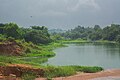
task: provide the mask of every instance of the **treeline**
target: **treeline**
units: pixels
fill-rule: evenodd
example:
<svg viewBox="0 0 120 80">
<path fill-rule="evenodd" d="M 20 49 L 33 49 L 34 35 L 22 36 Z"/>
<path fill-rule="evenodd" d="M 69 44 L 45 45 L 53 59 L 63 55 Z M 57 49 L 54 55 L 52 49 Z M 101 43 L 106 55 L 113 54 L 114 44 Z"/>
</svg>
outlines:
<svg viewBox="0 0 120 80">
<path fill-rule="evenodd" d="M 16 24 L 14 23 L 5 23 L 7 24 L 0 23 L 0 41 L 5 38 L 11 38 L 9 37 L 16 39 L 25 40 L 27 42 L 31 42 L 35 44 L 45 44 L 49 43 L 53 41 L 61 40 L 65 39 L 66 40 L 73 40 L 80 39 L 92 41 L 101 40 L 116 41 L 120 43 L 120 25 L 116 24 L 112 24 L 109 26 L 102 28 L 98 25 L 96 25 L 92 28 L 93 27 L 86 27 L 78 26 L 73 29 L 69 30 L 65 32 L 61 33 L 52 32 L 50 36 L 50 33 L 49 35 L 48 28 L 44 26 L 31 26 L 30 28 L 26 28 L 20 27 Z"/>
<path fill-rule="evenodd" d="M 69 30 L 64 33 L 59 33 L 59 36 L 60 35 L 65 39 L 69 39 L 74 40 L 78 39 L 89 40 L 94 41 L 98 40 L 102 40 L 115 41 L 120 42 L 120 25 L 116 24 L 110 24 L 112 25 L 102 28 L 98 25 L 96 25 L 92 28 L 93 27 L 86 27 L 78 26 L 73 29 Z M 58 35 L 58 34 L 54 34 L 54 35 Z"/>
<path fill-rule="evenodd" d="M 5 23 L 7 24 L 0 23 L 0 40 L 4 39 L 5 38 L 12 38 L 17 39 L 24 40 L 28 42 L 31 42 L 35 44 L 40 44 L 38 43 L 45 44 L 50 43 L 52 41 L 50 37 L 50 34 L 48 33 L 48 29 L 44 26 L 39 27 L 41 26 L 32 26 L 29 28 L 22 28 L 17 25 L 18 24 L 12 23 Z"/>
</svg>

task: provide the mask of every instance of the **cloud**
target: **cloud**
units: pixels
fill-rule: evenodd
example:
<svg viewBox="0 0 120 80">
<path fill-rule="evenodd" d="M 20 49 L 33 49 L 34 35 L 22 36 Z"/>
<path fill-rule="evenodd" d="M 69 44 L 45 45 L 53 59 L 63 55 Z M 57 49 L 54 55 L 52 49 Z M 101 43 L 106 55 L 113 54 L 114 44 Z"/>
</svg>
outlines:
<svg viewBox="0 0 120 80">
<path fill-rule="evenodd" d="M 40 15 L 48 15 L 53 16 L 51 15 L 58 16 L 64 16 L 69 13 L 73 13 L 76 12 L 84 10 L 82 9 L 96 10 L 100 9 L 99 5 L 94 1 L 96 0 L 40 0 L 39 2 L 38 0 L 38 4 L 37 2 L 35 6 L 37 8 L 33 8 L 37 10 Z"/>
<path fill-rule="evenodd" d="M 94 1 L 96 0 L 77 0 L 76 4 L 71 7 L 69 7 L 70 12 L 71 11 L 75 11 L 82 10 L 82 8 L 87 9 L 85 8 L 90 8 L 90 10 L 99 10 L 100 9 L 99 5 Z"/>
<path fill-rule="evenodd" d="M 120 7 L 119 2 L 120 4 L 120 0 L 0 0 L 0 21 L 3 22 L 15 22 L 23 26 L 40 25 L 46 25 L 50 27 L 56 27 L 63 26 L 63 28 L 71 28 L 75 26 L 73 25 L 83 25 L 88 26 L 96 24 L 106 25 L 112 23 L 110 22 L 115 22 L 120 23 L 119 15 L 120 11 L 119 7 Z M 33 16 L 32 18 L 29 16 Z M 67 27 L 64 26 L 68 25 L 67 26 Z"/>
<path fill-rule="evenodd" d="M 13 1 L 6 0 L 2 0 L 1 2 L 0 0 L 1 5 L 0 7 L 5 9 L 2 10 L 6 12 L 8 12 L 5 10 L 10 10 L 14 11 L 13 10 L 17 12 L 18 14 L 22 12 L 23 10 L 23 13 L 26 12 L 26 14 L 30 14 L 30 13 L 34 15 L 50 15 L 59 16 L 63 15 L 63 16 L 68 13 L 73 12 L 82 11 L 82 9 L 86 9 L 95 10 L 99 9 L 99 5 L 94 1 L 96 0 L 33 0 L 35 1 L 31 0 L 11 0 Z"/>
</svg>

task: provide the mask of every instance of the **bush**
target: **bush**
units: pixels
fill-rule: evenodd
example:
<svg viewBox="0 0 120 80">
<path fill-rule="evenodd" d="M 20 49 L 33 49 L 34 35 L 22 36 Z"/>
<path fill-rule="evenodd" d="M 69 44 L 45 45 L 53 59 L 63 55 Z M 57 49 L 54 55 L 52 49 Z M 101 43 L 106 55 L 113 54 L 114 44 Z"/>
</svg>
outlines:
<svg viewBox="0 0 120 80">
<path fill-rule="evenodd" d="M 66 66 L 62 67 L 57 67 L 51 66 L 47 66 L 45 73 L 45 77 L 50 78 L 55 77 L 59 77 L 63 76 L 61 77 L 68 76 L 72 75 L 76 73 L 74 69 L 70 67 L 64 67 Z"/>
<path fill-rule="evenodd" d="M 98 72 L 103 70 L 103 68 L 99 67 L 95 67 L 97 66 L 93 67 L 79 66 L 59 66 L 57 67 L 53 66 L 49 66 L 49 64 L 46 68 L 45 75 L 43 75 L 49 79 L 53 78 L 54 77 L 63 77 L 73 75 L 77 73 L 75 72 L 82 72 L 89 73 L 93 73 Z"/>
<path fill-rule="evenodd" d="M 104 68 L 95 66 L 93 67 L 81 66 L 70 66 L 73 68 L 77 71 L 79 71 L 87 73 L 93 73 L 98 72 L 104 70 L 102 69 Z"/>
<path fill-rule="evenodd" d="M 5 35 L 0 34 L 0 42 L 1 42 L 5 40 L 6 40 Z"/>
<path fill-rule="evenodd" d="M 25 51 L 25 53 L 31 53 L 30 47 L 29 49 L 28 47 Z"/>
<path fill-rule="evenodd" d="M 14 42 L 15 40 L 15 38 L 11 37 L 10 38 L 9 36 L 7 40 L 11 42 Z"/>
<path fill-rule="evenodd" d="M 25 72 L 27 73 L 23 73 L 22 76 L 22 80 L 34 80 L 36 78 L 36 74 L 32 72 Z"/>
</svg>

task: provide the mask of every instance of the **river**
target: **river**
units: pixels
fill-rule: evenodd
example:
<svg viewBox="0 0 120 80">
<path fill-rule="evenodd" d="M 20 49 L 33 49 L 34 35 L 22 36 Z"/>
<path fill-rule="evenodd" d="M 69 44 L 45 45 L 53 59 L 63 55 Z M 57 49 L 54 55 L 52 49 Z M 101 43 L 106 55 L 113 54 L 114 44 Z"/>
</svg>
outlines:
<svg viewBox="0 0 120 80">
<path fill-rule="evenodd" d="M 74 44 L 65 44 L 69 47 L 64 47 L 55 49 L 54 51 L 56 54 L 56 56 L 49 59 L 48 62 L 44 63 L 47 64 L 59 66 L 74 65 L 89 66 L 99 66 L 105 68 L 103 69 L 107 69 L 120 68 L 120 46 L 112 43 L 103 43 L 105 44 L 99 43 L 78 43 Z"/>
</svg>

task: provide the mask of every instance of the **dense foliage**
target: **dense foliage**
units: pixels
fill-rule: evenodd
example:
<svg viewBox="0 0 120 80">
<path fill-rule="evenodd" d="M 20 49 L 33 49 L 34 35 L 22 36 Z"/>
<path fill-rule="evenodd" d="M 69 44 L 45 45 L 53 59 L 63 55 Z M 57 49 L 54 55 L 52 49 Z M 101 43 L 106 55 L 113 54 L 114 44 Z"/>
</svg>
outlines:
<svg viewBox="0 0 120 80">
<path fill-rule="evenodd" d="M 44 26 L 31 26 L 31 28 L 22 28 L 18 26 L 18 25 L 14 23 L 11 23 L 3 24 L 1 22 L 0 27 L 0 36 L 1 38 L 6 37 L 4 38 L 12 37 L 16 39 L 23 39 L 28 42 L 32 42 L 36 44 L 43 43 L 41 44 L 46 44 L 51 42 L 52 41 L 56 41 L 65 39 L 69 40 L 67 39 L 73 40 L 80 39 L 92 41 L 101 40 L 115 41 L 120 42 L 120 25 L 116 24 L 112 24 L 109 26 L 102 28 L 98 25 L 96 25 L 92 28 L 93 27 L 86 27 L 78 26 L 73 29 L 66 31 L 56 32 L 52 31 L 51 36 L 50 35 L 48 32 L 48 29 Z"/>
<path fill-rule="evenodd" d="M 23 39 L 28 42 L 32 42 L 36 44 L 43 43 L 41 44 L 46 44 L 50 42 L 51 42 L 50 36 L 48 32 L 48 30 L 45 26 L 39 27 L 41 26 L 31 26 L 31 28 L 20 28 L 17 24 L 13 23 L 2 24 L 1 22 L 0 27 L 0 32 L 1 36 L 4 36 L 5 38 L 12 37 L 16 39 Z"/>
<path fill-rule="evenodd" d="M 59 33 L 59 35 L 60 35 L 66 39 L 76 40 L 76 39 L 91 40 L 91 41 L 102 40 L 115 41 L 120 42 L 120 25 L 116 24 L 112 24 L 109 26 L 105 27 L 102 29 L 99 25 L 95 25 L 94 28 L 87 27 L 83 27 L 79 26 L 74 28 L 74 29 L 69 30 L 64 33 Z"/>
</svg>

